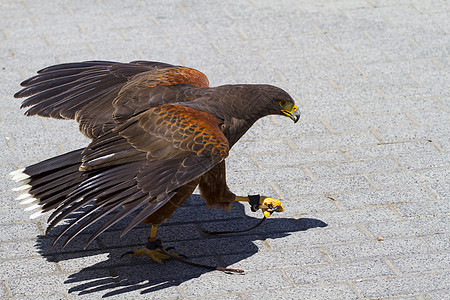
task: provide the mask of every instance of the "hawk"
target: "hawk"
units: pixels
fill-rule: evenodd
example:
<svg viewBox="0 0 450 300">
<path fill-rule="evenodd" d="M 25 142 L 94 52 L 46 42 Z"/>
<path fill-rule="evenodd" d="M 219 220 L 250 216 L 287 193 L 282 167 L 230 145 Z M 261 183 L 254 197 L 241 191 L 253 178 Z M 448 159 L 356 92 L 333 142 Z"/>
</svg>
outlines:
<svg viewBox="0 0 450 300">
<path fill-rule="evenodd" d="M 55 238 L 53 245 L 64 236 L 63 247 L 88 226 L 100 222 L 101 226 L 86 240 L 85 247 L 106 230 L 132 213 L 134 216 L 121 233 L 121 237 L 140 223 L 151 224 L 150 242 L 156 240 L 156 230 L 193 192 L 197 186 L 208 207 L 219 207 L 229 210 L 234 201 L 250 201 L 249 197 L 236 196 L 226 185 L 225 162 L 231 148 L 259 118 L 269 115 L 285 115 L 297 123 L 300 114 L 296 104 L 287 92 L 277 87 L 269 85 L 240 84 L 209 87 L 208 78 L 200 71 L 186 67 L 151 61 L 135 61 L 128 63 L 104 61 L 87 61 L 55 65 L 39 70 L 37 75 L 22 82 L 23 89 L 15 94 L 16 98 L 26 97 L 21 106 L 29 108 L 24 114 L 78 121 L 81 133 L 92 140 L 87 147 L 63 154 L 13 172 L 13 179 L 23 184 L 14 190 L 23 191 L 18 199 L 29 206 L 26 210 L 38 210 L 30 216 L 34 218 L 51 211 L 48 221 L 47 233 L 72 213 L 79 213 Z M 284 210 L 277 199 L 260 196 L 258 204 L 278 207 L 278 211 Z M 168 257 L 156 249 L 146 249 L 145 253 L 159 263 Z M 137 250 L 134 255 L 143 254 Z"/>
</svg>

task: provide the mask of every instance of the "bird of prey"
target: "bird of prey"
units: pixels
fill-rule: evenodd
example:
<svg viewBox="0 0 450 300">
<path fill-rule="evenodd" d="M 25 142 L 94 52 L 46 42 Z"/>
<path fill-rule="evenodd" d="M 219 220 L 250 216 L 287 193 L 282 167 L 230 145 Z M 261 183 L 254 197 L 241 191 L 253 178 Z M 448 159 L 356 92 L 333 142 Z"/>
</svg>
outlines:
<svg viewBox="0 0 450 300">
<path fill-rule="evenodd" d="M 226 186 L 225 161 L 230 149 L 259 118 L 269 115 L 284 115 L 297 122 L 300 114 L 296 104 L 287 92 L 274 86 L 242 84 L 210 87 L 207 77 L 198 70 L 159 62 L 139 61 L 124 63 L 105 61 L 88 61 L 55 65 L 39 70 L 38 74 L 22 82 L 23 89 L 15 94 L 16 98 L 27 97 L 20 108 L 29 107 L 25 114 L 78 121 L 80 132 L 92 140 L 87 147 L 52 158 L 13 172 L 13 179 L 23 184 L 15 189 L 23 192 L 18 198 L 22 204 L 30 205 L 26 210 L 37 209 L 31 219 L 50 211 L 47 232 L 74 212 L 76 216 L 55 238 L 53 245 L 64 235 L 63 247 L 91 224 L 100 224 L 98 228 L 86 241 L 85 247 L 106 230 L 129 215 L 135 215 L 121 233 L 121 237 L 140 223 L 151 224 L 150 242 L 156 240 L 156 230 L 198 187 L 207 206 L 229 209 L 234 201 L 250 201 L 249 197 L 237 196 Z M 155 249 L 147 249 L 142 252 L 135 251 L 135 255 L 146 254 L 159 263 L 169 257 Z M 264 207 L 278 207 L 278 211 L 284 210 L 279 200 L 262 196 L 256 201 Z"/>
</svg>

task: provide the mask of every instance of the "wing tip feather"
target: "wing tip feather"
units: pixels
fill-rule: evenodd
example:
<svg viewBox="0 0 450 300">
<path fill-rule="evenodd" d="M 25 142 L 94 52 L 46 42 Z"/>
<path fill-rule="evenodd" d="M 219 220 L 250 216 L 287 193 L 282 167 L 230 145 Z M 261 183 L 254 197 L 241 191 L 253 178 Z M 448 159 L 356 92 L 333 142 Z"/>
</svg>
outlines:
<svg viewBox="0 0 450 300">
<path fill-rule="evenodd" d="M 25 171 L 25 168 L 23 168 L 10 172 L 9 176 L 10 175 L 14 181 L 19 182 L 27 179 L 31 177 L 23 171 Z"/>
<path fill-rule="evenodd" d="M 32 204 L 32 205 L 25 208 L 24 210 L 27 211 L 31 211 L 41 207 L 41 205 L 37 203 L 36 203 Z"/>
<path fill-rule="evenodd" d="M 29 218 L 31 219 L 35 219 L 46 213 L 41 209 L 37 211 L 31 215 L 30 216 Z"/>
<path fill-rule="evenodd" d="M 38 199 L 37 199 L 31 195 L 29 195 L 29 197 L 24 199 L 18 203 L 21 205 L 25 205 L 35 203 L 39 202 L 38 201 Z"/>
<path fill-rule="evenodd" d="M 13 190 L 11 191 L 18 192 L 24 192 L 22 193 L 29 192 L 31 190 L 32 186 L 27 183 L 29 182 L 26 182 L 19 186 L 11 189 Z"/>
</svg>

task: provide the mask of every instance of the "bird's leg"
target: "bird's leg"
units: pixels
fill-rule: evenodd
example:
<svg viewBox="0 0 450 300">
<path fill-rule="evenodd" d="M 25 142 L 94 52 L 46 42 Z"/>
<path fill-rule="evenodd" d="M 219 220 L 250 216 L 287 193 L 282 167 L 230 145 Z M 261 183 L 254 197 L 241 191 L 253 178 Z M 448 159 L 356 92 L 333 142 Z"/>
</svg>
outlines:
<svg viewBox="0 0 450 300">
<path fill-rule="evenodd" d="M 147 240 L 146 247 L 142 249 L 137 250 L 133 252 L 128 252 L 124 254 L 131 254 L 131 256 L 136 256 L 145 255 L 149 256 L 152 260 L 160 264 L 164 263 L 163 262 L 163 259 L 167 259 L 171 258 L 169 255 L 165 254 L 162 250 L 162 241 L 156 238 L 157 226 L 153 225 L 152 224 L 150 236 Z"/>
<path fill-rule="evenodd" d="M 212 235 L 222 234 L 239 233 L 246 232 L 251 230 L 257 227 L 262 224 L 262 223 L 266 218 L 270 217 L 273 212 L 281 212 L 285 210 L 283 206 L 281 205 L 281 201 L 276 199 L 258 195 L 250 195 L 246 197 L 240 196 L 235 196 L 235 201 L 247 202 L 250 204 L 252 212 L 255 212 L 260 209 L 263 211 L 264 217 L 258 223 L 251 227 L 244 229 L 240 230 L 224 231 L 217 231 L 201 230 L 205 233 Z"/>
<path fill-rule="evenodd" d="M 250 195 L 248 196 L 236 196 L 236 197 L 235 201 L 248 202 L 251 206 L 252 211 L 256 211 L 260 208 L 262 210 L 265 217 L 268 218 L 274 212 L 281 212 L 285 210 L 283 206 L 282 207 L 281 202 L 280 200 L 264 196 L 256 195 Z"/>
<path fill-rule="evenodd" d="M 238 269 L 233 269 L 215 266 L 206 265 L 192 262 L 182 258 L 188 258 L 181 254 L 172 254 L 168 252 L 169 248 L 163 249 L 161 241 L 158 239 L 156 237 L 157 226 L 152 225 L 150 237 L 147 240 L 146 248 L 138 250 L 134 252 L 129 252 L 125 253 L 122 257 L 127 254 L 131 254 L 133 256 L 147 255 L 154 261 L 158 263 L 163 264 L 163 259 L 167 259 L 172 258 L 180 262 L 196 267 L 205 269 L 222 271 L 226 273 L 236 273 L 240 274 L 244 273 L 244 270 Z"/>
</svg>

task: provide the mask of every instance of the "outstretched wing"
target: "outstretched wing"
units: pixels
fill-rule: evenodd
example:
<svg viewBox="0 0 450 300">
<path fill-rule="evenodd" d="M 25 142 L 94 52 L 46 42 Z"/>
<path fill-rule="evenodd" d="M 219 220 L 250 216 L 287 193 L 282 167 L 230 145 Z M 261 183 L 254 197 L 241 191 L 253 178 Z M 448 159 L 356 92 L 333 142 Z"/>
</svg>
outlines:
<svg viewBox="0 0 450 300">
<path fill-rule="evenodd" d="M 92 138 L 97 137 L 115 126 L 114 114 L 117 108 L 124 102 L 130 102 L 123 97 L 138 93 L 143 89 L 151 89 L 159 86 L 166 87 L 178 84 L 185 84 L 195 86 L 208 86 L 209 82 L 204 74 L 194 69 L 157 62 L 137 61 L 126 63 L 121 63 L 105 61 L 89 61 L 85 62 L 62 64 L 48 67 L 39 71 L 37 75 L 28 79 L 20 84 L 25 87 L 15 94 L 15 98 L 30 97 L 23 101 L 21 108 L 30 107 L 25 114 L 29 116 L 36 115 L 61 119 L 74 119 L 80 123 L 80 129 L 85 136 Z M 143 100 L 136 96 L 131 106 L 134 113 L 141 106 L 147 106 L 140 109 L 149 108 L 148 100 L 138 104 L 135 100 Z M 121 99 L 115 107 L 114 102 L 119 95 Z M 154 95 L 162 92 L 159 90 L 155 90 Z M 123 108 L 119 113 L 123 116 Z M 151 92 L 147 96 L 151 98 Z"/>
<path fill-rule="evenodd" d="M 100 234 L 132 212 L 139 211 L 122 232 L 122 236 L 160 208 L 172 198 L 179 188 L 203 175 L 228 156 L 229 146 L 228 141 L 219 128 L 219 120 L 210 114 L 187 107 L 171 105 L 163 105 L 148 110 L 133 117 L 110 132 L 94 140 L 83 153 L 83 162 L 80 169 L 85 171 L 88 176 L 67 198 L 65 202 L 51 215 L 49 230 L 70 213 L 89 203 L 94 203 L 93 208 L 75 220 L 59 235 L 57 240 L 68 230 L 78 224 L 78 228 L 68 237 L 64 245 L 87 227 L 112 213 L 111 217 L 89 238 L 87 244 Z M 85 218 L 83 223 L 78 223 Z"/>
</svg>

